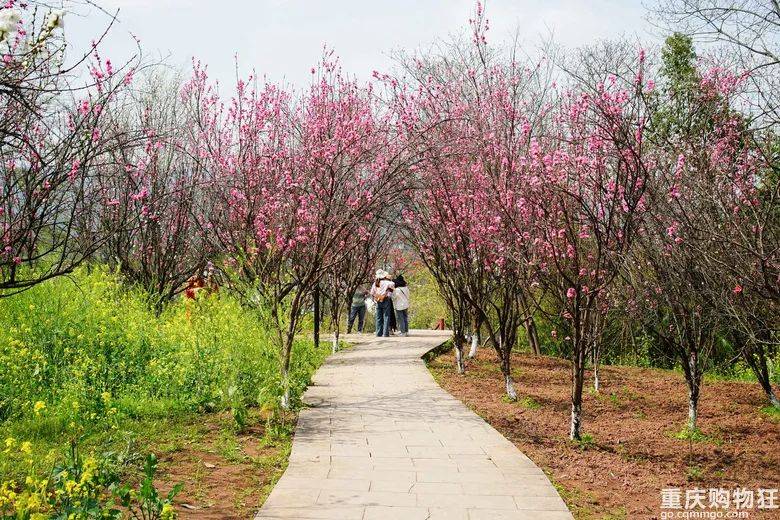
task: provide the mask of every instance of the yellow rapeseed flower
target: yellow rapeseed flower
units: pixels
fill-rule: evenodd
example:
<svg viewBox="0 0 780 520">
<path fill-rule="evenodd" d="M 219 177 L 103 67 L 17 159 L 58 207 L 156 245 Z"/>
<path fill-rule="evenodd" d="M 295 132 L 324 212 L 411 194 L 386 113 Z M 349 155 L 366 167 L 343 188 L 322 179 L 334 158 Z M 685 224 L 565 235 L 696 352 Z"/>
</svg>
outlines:
<svg viewBox="0 0 780 520">
<path fill-rule="evenodd" d="M 160 516 L 161 520 L 174 520 L 178 518 L 178 516 L 175 510 L 171 504 L 167 503 L 163 505 L 163 507 Z"/>
<path fill-rule="evenodd" d="M 66 493 L 70 495 L 72 495 L 74 490 L 77 486 L 77 482 L 73 480 L 67 480 L 64 485 Z"/>
<path fill-rule="evenodd" d="M 45 402 L 41 401 L 37 401 L 34 405 L 33 410 L 36 415 L 39 415 L 41 411 L 45 409 L 47 407 L 46 406 Z"/>
</svg>

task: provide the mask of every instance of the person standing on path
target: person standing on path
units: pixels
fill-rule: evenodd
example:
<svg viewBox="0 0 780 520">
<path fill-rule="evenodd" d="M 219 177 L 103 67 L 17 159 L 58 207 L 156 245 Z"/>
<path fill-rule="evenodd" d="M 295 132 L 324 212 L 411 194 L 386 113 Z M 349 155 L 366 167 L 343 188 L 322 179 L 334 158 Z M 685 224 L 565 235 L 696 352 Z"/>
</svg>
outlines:
<svg viewBox="0 0 780 520">
<path fill-rule="evenodd" d="M 408 316 L 408 311 L 410 303 L 409 288 L 403 276 L 399 274 L 394 281 L 395 288 L 391 295 L 395 311 L 397 326 L 399 332 L 399 336 L 404 337 L 408 336 L 409 327 Z"/>
<path fill-rule="evenodd" d="M 364 287 L 360 287 L 353 294 L 347 327 L 347 334 L 350 334 L 356 317 L 358 320 L 358 325 L 357 330 L 359 334 L 363 332 L 366 313 L 366 299 L 369 295 L 369 291 Z"/>
<path fill-rule="evenodd" d="M 376 303 L 375 324 L 376 322 L 376 337 L 389 337 L 390 331 L 391 295 L 395 287 L 394 283 L 389 278 L 389 274 L 385 271 L 380 269 L 375 272 L 375 280 L 372 285 L 370 293 L 372 298 Z"/>
<path fill-rule="evenodd" d="M 396 317 L 395 313 L 394 304 L 392 297 L 392 292 L 388 298 L 388 302 L 389 310 L 388 308 L 389 320 L 388 327 L 390 336 L 394 336 L 397 329 Z"/>
</svg>

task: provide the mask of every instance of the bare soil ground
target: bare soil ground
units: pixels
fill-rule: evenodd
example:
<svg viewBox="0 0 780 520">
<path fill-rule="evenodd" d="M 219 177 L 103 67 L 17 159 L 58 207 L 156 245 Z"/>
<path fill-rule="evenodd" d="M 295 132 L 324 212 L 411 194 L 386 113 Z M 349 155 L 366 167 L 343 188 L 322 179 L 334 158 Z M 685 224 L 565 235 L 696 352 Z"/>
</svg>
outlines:
<svg viewBox="0 0 780 520">
<path fill-rule="evenodd" d="M 506 402 L 501 374 L 494 350 L 483 349 L 469 365 L 465 377 L 456 374 L 451 353 L 438 358 L 428 365 L 439 384 L 484 418 L 547 472 L 577 519 L 604 518 L 659 518 L 662 488 L 774 488 L 780 487 L 780 426 L 776 417 L 770 417 L 759 410 L 766 404 L 758 384 L 738 382 L 707 382 L 702 390 L 698 425 L 707 438 L 694 442 L 673 438 L 684 424 L 687 414 L 686 388 L 682 375 L 671 371 L 620 366 L 604 366 L 600 393 L 588 392 L 584 401 L 584 431 L 592 437 L 590 442 L 575 444 L 568 440 L 570 405 L 570 363 L 556 358 L 518 354 L 511 360 L 519 397 L 516 403 Z M 780 510 L 761 513 L 754 509 L 749 518 L 780 518 Z"/>
<path fill-rule="evenodd" d="M 251 519 L 266 498 L 286 467 L 290 446 L 290 439 L 286 437 L 271 441 L 266 437 L 262 421 L 256 418 L 241 434 L 233 431 L 229 414 L 212 414 L 201 416 L 199 424 L 193 426 L 198 432 L 187 439 L 177 439 L 167 446 L 163 446 L 165 453 L 159 455 L 159 471 L 156 483 L 161 491 L 167 493 L 177 482 L 185 485 L 175 499 L 176 508 L 180 519 L 210 520 L 215 519 Z"/>
</svg>

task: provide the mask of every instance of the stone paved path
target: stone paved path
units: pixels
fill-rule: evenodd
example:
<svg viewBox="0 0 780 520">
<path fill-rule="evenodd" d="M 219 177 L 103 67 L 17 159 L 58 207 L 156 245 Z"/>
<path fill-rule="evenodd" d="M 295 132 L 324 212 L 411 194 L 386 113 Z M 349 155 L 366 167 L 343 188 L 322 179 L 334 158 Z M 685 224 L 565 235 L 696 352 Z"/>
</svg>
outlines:
<svg viewBox="0 0 780 520">
<path fill-rule="evenodd" d="M 412 331 L 411 337 L 382 339 L 365 337 L 366 342 L 332 356 L 317 372 L 314 385 L 306 392 L 305 401 L 312 406 L 301 411 L 288 467 L 255 519 L 297 518 L 302 519 L 375 520 L 383 519 L 510 520 L 573 519 L 565 505 L 542 471 L 500 434 L 435 383 L 420 358 L 422 354 L 445 340 L 447 333 L 428 331 Z"/>
</svg>

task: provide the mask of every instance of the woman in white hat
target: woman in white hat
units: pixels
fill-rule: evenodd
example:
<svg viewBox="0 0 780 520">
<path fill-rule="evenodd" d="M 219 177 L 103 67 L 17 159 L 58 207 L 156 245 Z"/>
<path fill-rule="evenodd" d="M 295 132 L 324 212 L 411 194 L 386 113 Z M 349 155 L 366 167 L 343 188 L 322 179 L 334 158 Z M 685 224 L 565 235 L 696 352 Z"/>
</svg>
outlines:
<svg viewBox="0 0 780 520">
<path fill-rule="evenodd" d="M 375 274 L 375 279 L 370 292 L 371 296 L 376 303 L 375 321 L 376 325 L 376 337 L 389 337 L 390 329 L 390 314 L 392 310 L 390 297 L 396 285 L 389 279 L 391 275 L 382 269 L 378 269 Z"/>
</svg>

